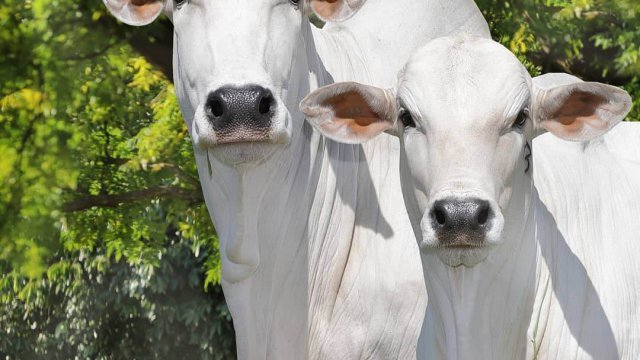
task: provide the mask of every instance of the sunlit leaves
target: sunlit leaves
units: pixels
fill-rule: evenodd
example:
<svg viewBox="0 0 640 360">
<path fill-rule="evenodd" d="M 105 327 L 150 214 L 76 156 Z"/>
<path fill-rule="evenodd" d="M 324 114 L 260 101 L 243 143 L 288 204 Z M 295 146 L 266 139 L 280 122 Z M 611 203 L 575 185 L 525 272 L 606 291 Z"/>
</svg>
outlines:
<svg viewBox="0 0 640 360">
<path fill-rule="evenodd" d="M 148 92 L 151 88 L 151 86 L 157 83 L 162 80 L 162 76 L 160 72 L 152 68 L 151 64 L 146 61 L 144 57 L 135 57 L 130 60 L 130 65 L 132 68 L 133 78 L 129 85 L 131 87 L 144 91 Z"/>
<path fill-rule="evenodd" d="M 0 358 L 136 358 L 153 353 L 156 358 L 173 358 L 190 354 L 195 358 L 229 359 L 234 344 L 230 321 L 219 287 L 219 263 L 215 233 L 204 205 L 178 198 L 144 198 L 71 212 L 65 211 L 65 204 L 94 196 L 121 195 L 160 186 L 169 186 L 200 194 L 190 141 L 171 84 L 151 64 L 131 50 L 113 19 L 104 16 L 104 7 L 97 1 L 47 0 L 5 0 L 0 8 L 0 216 Z M 191 349 L 177 355 L 177 349 Z M 139 338 L 148 329 L 143 341 Z"/>
<path fill-rule="evenodd" d="M 534 75 L 544 72 L 568 72 L 590 81 L 602 81 L 624 87 L 631 92 L 636 104 L 640 104 L 640 93 L 636 84 L 640 75 L 640 15 L 640 1 L 634 0 L 524 0 L 520 1 L 478 0 L 477 3 L 490 23 L 494 37 L 513 51 Z M 640 120 L 637 106 L 627 120 Z"/>
</svg>

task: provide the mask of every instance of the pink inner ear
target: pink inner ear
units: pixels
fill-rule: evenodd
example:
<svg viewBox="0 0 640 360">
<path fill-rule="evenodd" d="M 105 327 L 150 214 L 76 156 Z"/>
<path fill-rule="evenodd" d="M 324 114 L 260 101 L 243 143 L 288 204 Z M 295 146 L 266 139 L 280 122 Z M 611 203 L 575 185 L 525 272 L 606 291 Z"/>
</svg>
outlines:
<svg viewBox="0 0 640 360">
<path fill-rule="evenodd" d="M 340 10 L 342 5 L 342 0 L 311 0 L 311 6 L 315 13 L 322 18 L 328 20 L 332 19 Z"/>
<path fill-rule="evenodd" d="M 604 130 L 610 125 L 597 114 L 597 110 L 606 112 L 614 110 L 607 106 L 608 101 L 605 97 L 589 92 L 575 91 L 565 101 L 563 105 L 552 114 L 551 118 L 555 119 L 556 123 L 550 122 L 547 126 L 558 129 L 567 134 L 577 134 L 583 131 L 585 125 L 594 130 Z"/>
<path fill-rule="evenodd" d="M 388 123 L 382 119 L 380 115 L 373 110 L 359 93 L 355 91 L 349 91 L 337 95 L 327 99 L 322 103 L 322 107 L 328 107 L 333 109 L 334 115 L 333 123 L 342 126 L 347 126 L 352 131 L 360 136 L 381 132 L 385 130 L 389 127 Z"/>
</svg>

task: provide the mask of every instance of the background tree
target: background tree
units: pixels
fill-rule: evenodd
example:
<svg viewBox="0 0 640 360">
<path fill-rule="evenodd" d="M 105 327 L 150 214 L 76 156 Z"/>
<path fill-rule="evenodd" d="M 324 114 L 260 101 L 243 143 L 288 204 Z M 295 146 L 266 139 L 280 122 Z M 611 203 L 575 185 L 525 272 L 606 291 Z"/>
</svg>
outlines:
<svg viewBox="0 0 640 360">
<path fill-rule="evenodd" d="M 227 359 L 233 357 L 233 330 L 220 288 L 217 240 L 202 200 L 190 143 L 171 84 L 166 77 L 135 50 L 139 43 L 158 48 L 167 24 L 162 22 L 137 35 L 109 18 L 98 1 L 50 0 L 6 0 L 0 7 L 0 178 L 0 357 L 9 359 L 94 358 L 194 358 Z"/>
<path fill-rule="evenodd" d="M 4 0 L 0 5 L 0 233 L 0 357 L 11 359 L 126 358 L 178 358 L 229 359 L 234 357 L 234 334 L 220 286 L 218 244 L 201 196 L 190 140 L 181 118 L 171 82 L 171 25 L 165 18 L 143 29 L 119 25 L 96 0 Z M 602 81 L 625 87 L 640 102 L 640 2 L 633 0 L 527 0 L 515 1 L 477 0 L 497 39 L 523 59 L 532 73 L 567 71 L 588 80 Z M 640 119 L 637 105 L 628 120 Z"/>
</svg>

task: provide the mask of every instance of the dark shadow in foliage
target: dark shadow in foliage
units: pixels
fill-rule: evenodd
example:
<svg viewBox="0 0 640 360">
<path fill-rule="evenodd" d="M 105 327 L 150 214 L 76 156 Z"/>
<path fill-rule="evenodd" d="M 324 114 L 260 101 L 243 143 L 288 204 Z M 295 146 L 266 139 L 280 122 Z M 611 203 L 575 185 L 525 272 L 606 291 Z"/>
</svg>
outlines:
<svg viewBox="0 0 640 360">
<path fill-rule="evenodd" d="M 235 355 L 235 339 L 231 318 L 225 305 L 221 288 L 211 286 L 206 293 L 203 289 L 205 261 L 209 254 L 204 252 L 195 257 L 188 244 L 180 242 L 168 244 L 157 269 L 133 267 L 123 262 L 114 262 L 101 272 L 96 269 L 96 262 L 88 263 L 89 259 L 104 258 L 103 254 L 92 254 L 80 260 L 69 254 L 57 259 L 73 264 L 66 274 L 55 281 L 43 280 L 36 286 L 34 297 L 29 305 L 14 296 L 11 301 L 0 303 L 0 359 L 68 359 L 73 357 L 100 359 L 233 359 Z"/>
</svg>

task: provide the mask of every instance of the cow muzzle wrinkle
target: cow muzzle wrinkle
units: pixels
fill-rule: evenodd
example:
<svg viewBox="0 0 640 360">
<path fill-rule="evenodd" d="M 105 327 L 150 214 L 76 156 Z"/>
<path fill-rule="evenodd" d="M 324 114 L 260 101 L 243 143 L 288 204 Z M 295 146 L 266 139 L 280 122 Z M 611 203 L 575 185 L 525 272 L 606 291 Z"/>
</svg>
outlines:
<svg viewBox="0 0 640 360">
<path fill-rule="evenodd" d="M 275 96 L 273 91 L 263 86 L 253 84 L 244 86 L 223 86 L 209 93 L 203 103 L 197 108 L 192 133 L 194 143 L 202 149 L 211 150 L 211 154 L 224 163 L 235 166 L 250 163 L 260 163 L 271 155 L 279 147 L 289 143 L 291 136 L 290 115 L 286 107 L 279 98 Z"/>
<path fill-rule="evenodd" d="M 489 249 L 500 240 L 504 223 L 502 214 L 497 204 L 493 201 L 479 197 L 466 195 L 468 196 L 453 196 L 439 197 L 429 204 L 421 222 L 421 228 L 423 233 L 422 250 L 428 253 L 436 253 L 445 264 L 452 266 L 463 266 L 471 267 L 484 260 L 489 253 Z"/>
<path fill-rule="evenodd" d="M 436 230 L 436 235 L 442 247 L 463 248 L 482 246 L 487 232 L 491 229 L 493 213 L 487 200 L 473 199 L 444 199 L 435 202 L 430 214 L 432 227 Z"/>
<path fill-rule="evenodd" d="M 216 143 L 221 144 L 241 142 L 255 142 L 270 141 L 272 121 L 275 114 L 277 105 L 271 91 L 259 86 L 248 86 L 243 88 L 229 87 L 221 88 L 209 94 L 204 106 L 205 115 L 216 135 Z"/>
</svg>

